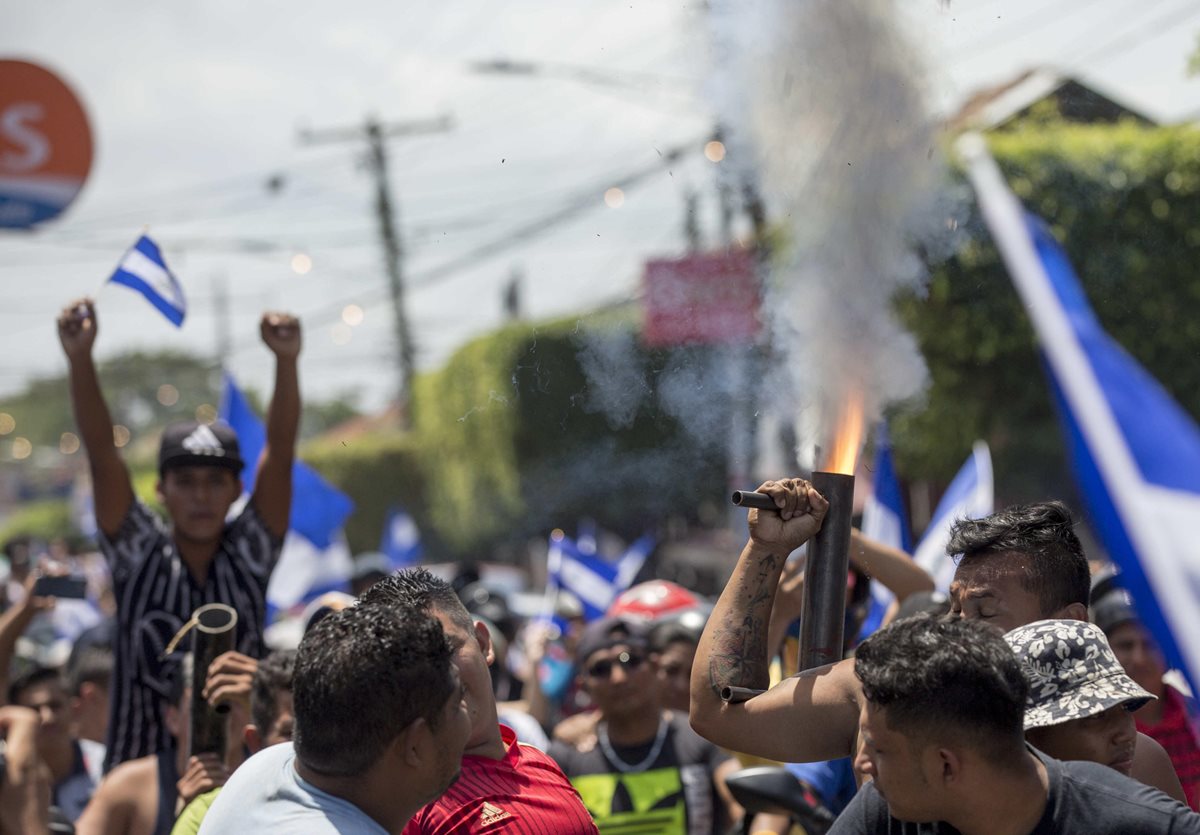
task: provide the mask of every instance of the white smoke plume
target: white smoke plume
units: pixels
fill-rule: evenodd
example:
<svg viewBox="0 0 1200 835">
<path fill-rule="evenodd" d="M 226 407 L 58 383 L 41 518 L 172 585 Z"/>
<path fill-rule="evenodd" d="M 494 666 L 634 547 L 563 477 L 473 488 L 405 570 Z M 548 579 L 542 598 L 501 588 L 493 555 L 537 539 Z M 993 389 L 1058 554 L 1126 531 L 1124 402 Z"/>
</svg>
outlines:
<svg viewBox="0 0 1200 835">
<path fill-rule="evenodd" d="M 711 49 L 708 91 L 725 129 L 730 162 L 764 189 L 770 221 L 783 227 L 785 243 L 772 259 L 763 320 L 770 327 L 777 379 L 767 389 L 779 395 L 771 406 L 796 422 L 801 465 L 816 444 L 826 444 L 849 387 L 861 386 L 869 421 L 888 403 L 918 393 L 926 383 L 926 369 L 913 338 L 894 321 L 888 304 L 898 287 L 920 283 L 925 274 L 913 246 L 946 233 L 946 210 L 938 192 L 945 182 L 934 122 L 927 109 L 921 57 L 898 21 L 898 0 L 711 0 L 708 16 Z"/>
</svg>

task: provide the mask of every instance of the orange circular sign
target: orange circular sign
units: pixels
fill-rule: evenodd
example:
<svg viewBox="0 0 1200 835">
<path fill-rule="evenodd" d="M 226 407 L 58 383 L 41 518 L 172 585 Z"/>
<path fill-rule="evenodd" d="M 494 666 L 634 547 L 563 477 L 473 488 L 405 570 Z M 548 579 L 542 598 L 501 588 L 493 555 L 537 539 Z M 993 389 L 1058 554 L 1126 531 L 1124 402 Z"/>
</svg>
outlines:
<svg viewBox="0 0 1200 835">
<path fill-rule="evenodd" d="M 93 145 L 87 117 L 80 102 L 64 82 L 46 69 L 24 61 L 0 60 L 0 227 L 27 228 L 57 216 L 71 203 L 83 186 L 92 163 Z"/>
</svg>

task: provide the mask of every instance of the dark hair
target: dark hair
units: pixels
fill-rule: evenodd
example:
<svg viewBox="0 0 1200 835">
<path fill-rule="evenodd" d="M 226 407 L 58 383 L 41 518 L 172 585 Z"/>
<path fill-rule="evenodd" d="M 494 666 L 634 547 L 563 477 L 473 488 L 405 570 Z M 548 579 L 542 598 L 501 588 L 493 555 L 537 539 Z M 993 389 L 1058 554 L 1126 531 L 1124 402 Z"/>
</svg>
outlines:
<svg viewBox="0 0 1200 835">
<path fill-rule="evenodd" d="M 277 695 L 282 692 L 291 692 L 293 679 L 296 655 L 296 650 L 280 650 L 271 653 L 260 661 L 252 678 L 251 693 L 251 718 L 261 734 L 266 734 L 278 717 Z"/>
<path fill-rule="evenodd" d="M 671 644 L 680 643 L 686 643 L 694 648 L 698 644 L 700 635 L 697 631 L 676 620 L 657 622 L 650 628 L 647 641 L 649 650 L 654 653 L 663 653 Z"/>
<path fill-rule="evenodd" d="M 78 697 L 81 693 L 82 685 L 86 683 L 93 683 L 107 691 L 109 687 L 114 666 L 114 657 L 111 649 L 98 646 L 89 646 L 73 659 L 66 676 L 68 689 L 71 695 Z"/>
<path fill-rule="evenodd" d="M 35 666 L 28 669 L 12 680 L 9 685 L 7 697 L 10 704 L 19 704 L 19 697 L 28 689 L 46 683 L 53 683 L 63 687 L 63 681 L 59 669 L 39 666 Z"/>
<path fill-rule="evenodd" d="M 372 766 L 396 737 L 420 717 L 436 728 L 443 709 L 456 684 L 451 661 L 451 651 L 439 622 L 431 615 L 418 609 L 362 603 L 327 616 L 305 635 L 296 654 L 292 688 L 295 722 L 293 739 L 296 755 L 306 766 L 324 775 L 346 777 L 360 775 Z"/>
<path fill-rule="evenodd" d="M 922 746 L 938 739 L 960 738 L 999 763 L 1010 762 L 1023 748 L 1023 720 L 1028 686 L 1013 651 L 998 632 L 981 622 L 958 619 L 937 619 L 921 615 L 895 622 L 867 639 L 857 650 L 854 667 L 867 700 L 876 707 L 885 709 L 888 727 Z"/>
<path fill-rule="evenodd" d="M 382 578 L 361 595 L 360 601 L 364 604 L 379 604 L 395 607 L 409 607 L 424 611 L 435 609 L 448 617 L 459 627 L 472 634 L 474 628 L 474 620 L 451 585 L 422 567 L 414 567 L 397 572 Z"/>
<path fill-rule="evenodd" d="M 946 551 L 951 555 L 960 555 L 959 566 L 996 554 L 1015 553 L 1028 557 L 1020 583 L 1025 590 L 1037 594 L 1043 617 L 1050 617 L 1073 602 L 1088 606 L 1090 590 L 1090 570 L 1080 542 L 1073 529 L 1073 520 L 1069 510 L 1059 500 L 1039 503 L 1016 505 L 978 520 L 960 520 L 954 524 Z"/>
</svg>

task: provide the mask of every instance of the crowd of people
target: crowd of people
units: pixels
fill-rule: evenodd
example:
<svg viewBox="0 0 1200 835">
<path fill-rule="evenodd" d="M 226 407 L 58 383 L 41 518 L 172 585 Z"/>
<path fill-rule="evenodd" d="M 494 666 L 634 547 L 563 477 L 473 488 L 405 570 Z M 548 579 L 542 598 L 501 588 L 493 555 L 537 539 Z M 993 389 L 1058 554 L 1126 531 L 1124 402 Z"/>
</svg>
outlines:
<svg viewBox="0 0 1200 835">
<path fill-rule="evenodd" d="M 260 460 L 243 462 L 237 436 L 220 423 L 174 424 L 161 435 L 157 488 L 165 519 L 139 500 L 117 446 L 92 356 L 98 317 L 87 300 L 68 305 L 58 320 L 74 408 L 94 486 L 105 617 L 75 631 L 69 656 L 47 651 L 44 628 L 66 586 L 53 583 L 72 558 L 43 559 L 28 542 L 10 542 L 0 624 L 0 833 L 406 833 L 648 833 L 714 835 L 727 832 L 962 833 L 966 835 L 1200 833 L 1200 717 L 1185 684 L 1171 675 L 1117 575 L 1092 573 L 1066 507 L 1051 500 L 956 523 L 947 551 L 959 560 L 947 597 L 907 555 L 855 533 L 851 541 L 843 662 L 797 673 L 790 639 L 803 596 L 803 546 L 821 527 L 830 504 L 805 479 L 790 478 L 761 485 L 776 509 L 748 511 L 750 537 L 715 602 L 659 580 L 641 584 L 590 623 L 569 596 L 560 597 L 554 615 L 518 623 L 499 590 L 420 567 L 393 572 L 366 560 L 351 593 L 325 595 L 307 607 L 299 646 L 268 646 L 266 590 L 288 527 L 292 467 L 301 405 L 297 375 L 301 325 L 287 314 L 265 314 L 260 333 L 277 364 Z M 238 613 L 231 648 L 202 670 L 186 647 L 196 609 L 223 603 Z M 881 629 L 862 636 L 874 582 L 896 597 Z M 193 729 L 218 716 L 225 744 L 200 749 Z M 765 773 L 784 789 L 765 805 L 744 788 Z M 239 506 L 244 468 L 254 467 L 254 492 Z"/>
</svg>

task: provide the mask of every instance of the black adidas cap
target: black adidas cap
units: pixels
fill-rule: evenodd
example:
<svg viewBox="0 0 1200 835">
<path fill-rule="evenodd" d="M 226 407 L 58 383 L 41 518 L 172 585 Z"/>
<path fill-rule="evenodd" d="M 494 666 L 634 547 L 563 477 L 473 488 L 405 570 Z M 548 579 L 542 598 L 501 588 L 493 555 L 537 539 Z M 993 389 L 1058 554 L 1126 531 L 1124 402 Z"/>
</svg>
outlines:
<svg viewBox="0 0 1200 835">
<path fill-rule="evenodd" d="M 165 429 L 162 436 L 159 455 L 159 469 L 160 473 L 172 468 L 191 466 L 214 466 L 227 468 L 239 475 L 245 465 L 241 457 L 237 435 L 228 425 L 218 422 L 207 424 L 195 421 L 173 423 Z"/>
</svg>

